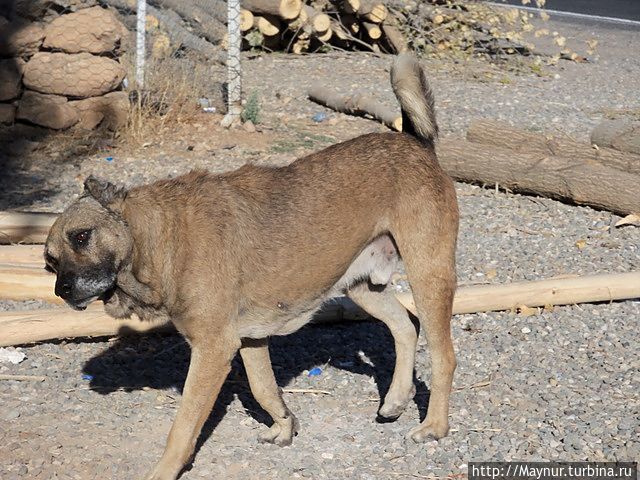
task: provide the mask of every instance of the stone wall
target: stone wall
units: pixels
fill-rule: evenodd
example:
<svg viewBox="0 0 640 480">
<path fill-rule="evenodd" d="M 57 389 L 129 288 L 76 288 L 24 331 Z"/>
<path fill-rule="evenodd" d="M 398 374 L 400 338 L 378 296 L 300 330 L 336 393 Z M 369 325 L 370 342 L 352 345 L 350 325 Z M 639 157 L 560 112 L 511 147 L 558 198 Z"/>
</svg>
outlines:
<svg viewBox="0 0 640 480">
<path fill-rule="evenodd" d="M 92 129 L 100 125 L 114 129 L 126 122 L 129 105 L 128 97 L 122 86 L 126 71 L 122 59 L 129 36 L 127 29 L 110 10 L 98 5 L 96 0 L 16 0 L 0 5 L 0 124 L 24 122 L 58 130 L 73 127 Z"/>
</svg>

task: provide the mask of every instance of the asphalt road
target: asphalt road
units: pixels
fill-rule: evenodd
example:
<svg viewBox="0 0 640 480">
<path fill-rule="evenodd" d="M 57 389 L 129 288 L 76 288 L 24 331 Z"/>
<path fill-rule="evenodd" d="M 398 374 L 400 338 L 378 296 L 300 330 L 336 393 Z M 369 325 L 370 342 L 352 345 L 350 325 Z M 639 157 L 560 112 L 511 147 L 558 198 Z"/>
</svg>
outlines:
<svg viewBox="0 0 640 480">
<path fill-rule="evenodd" d="M 545 7 L 548 10 L 552 10 L 582 14 L 616 18 L 629 20 L 640 21 L 640 0 L 547 0 Z M 504 3 L 521 6 L 522 4 L 521 0 L 506 0 L 506 2 L 501 2 L 498 0 L 493 3 Z M 534 6 L 536 1 L 532 1 L 528 6 Z"/>
</svg>

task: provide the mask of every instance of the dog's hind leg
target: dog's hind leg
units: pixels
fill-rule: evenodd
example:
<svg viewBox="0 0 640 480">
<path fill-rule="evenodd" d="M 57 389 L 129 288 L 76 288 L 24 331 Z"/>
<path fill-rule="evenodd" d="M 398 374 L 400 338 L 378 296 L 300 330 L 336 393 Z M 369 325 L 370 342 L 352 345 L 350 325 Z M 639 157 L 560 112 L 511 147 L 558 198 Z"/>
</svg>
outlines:
<svg viewBox="0 0 640 480">
<path fill-rule="evenodd" d="M 430 398 L 426 418 L 421 424 L 410 431 L 408 436 L 417 442 L 423 442 L 431 438 L 439 439 L 448 433 L 449 399 L 456 363 L 450 329 L 453 301 L 456 285 L 455 252 L 458 224 L 458 215 L 453 184 L 443 183 L 441 187 L 442 195 L 434 201 L 432 192 L 420 190 L 402 201 L 392 231 L 404 263 L 422 328 L 426 335 L 430 352 L 432 369 Z"/>
<path fill-rule="evenodd" d="M 361 282 L 348 290 L 347 295 L 365 311 L 382 322 L 389 328 L 394 340 L 396 359 L 391 385 L 385 397 L 384 402 L 378 413 L 383 418 L 394 419 L 400 416 L 415 395 L 415 387 L 413 383 L 413 378 L 418 331 L 412 321 L 407 310 L 400 304 L 393 293 L 392 289 L 387 286 L 376 286 Z"/>
<path fill-rule="evenodd" d="M 295 417 L 289 410 L 283 400 L 273 372 L 268 347 L 268 339 L 255 340 L 251 339 L 243 339 L 240 352 L 245 368 L 253 396 L 263 409 L 272 417 L 274 424 L 266 431 L 258 436 L 259 442 L 272 443 L 282 446 L 290 445 L 298 427 L 298 423 Z"/>
</svg>

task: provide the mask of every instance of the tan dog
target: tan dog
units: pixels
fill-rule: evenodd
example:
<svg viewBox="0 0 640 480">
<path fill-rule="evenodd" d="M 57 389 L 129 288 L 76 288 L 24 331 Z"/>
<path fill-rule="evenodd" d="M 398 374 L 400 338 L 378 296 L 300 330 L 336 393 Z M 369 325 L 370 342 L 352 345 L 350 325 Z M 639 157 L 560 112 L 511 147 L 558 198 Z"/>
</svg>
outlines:
<svg viewBox="0 0 640 480">
<path fill-rule="evenodd" d="M 368 134 L 328 148 L 281 168 L 244 167 L 221 176 L 198 172 L 126 191 L 93 179 L 87 180 L 85 194 L 62 214 L 51 229 L 45 251 L 47 265 L 57 273 L 56 293 L 76 309 L 102 298 L 107 313 L 119 318 L 136 314 L 142 318 L 167 316 L 191 344 L 191 360 L 182 400 L 163 455 L 146 479 L 176 479 L 192 455 L 202 426 L 208 416 L 238 349 L 244 362 L 253 395 L 275 422 L 260 440 L 289 445 L 298 425 L 284 403 L 274 378 L 267 347 L 268 336 L 289 334 L 306 324 L 326 299 L 344 292 L 370 314 L 387 324 L 393 334 L 397 355 L 396 370 L 379 414 L 391 418 L 399 416 L 415 393 L 412 381 L 417 335 L 409 315 L 387 287 L 392 273 L 404 263 L 422 325 L 426 332 L 432 356 L 432 386 L 427 418 L 408 434 L 418 442 L 447 435 L 449 395 L 456 363 L 450 335 L 450 322 L 455 285 L 454 255 L 458 225 L 458 211 L 453 183 L 438 164 L 433 144 L 437 134 L 432 95 L 421 67 L 412 56 L 400 56 L 394 63 L 390 79 L 402 108 L 405 133 Z"/>
</svg>

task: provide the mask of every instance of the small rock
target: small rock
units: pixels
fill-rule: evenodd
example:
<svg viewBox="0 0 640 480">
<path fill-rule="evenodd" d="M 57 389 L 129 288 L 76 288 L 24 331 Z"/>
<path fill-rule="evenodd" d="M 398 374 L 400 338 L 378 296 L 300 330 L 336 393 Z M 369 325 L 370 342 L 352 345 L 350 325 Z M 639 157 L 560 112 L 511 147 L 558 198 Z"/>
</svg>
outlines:
<svg viewBox="0 0 640 480">
<path fill-rule="evenodd" d="M 254 124 L 251 120 L 246 120 L 243 124 L 243 128 L 246 132 L 250 133 L 254 133 L 256 132 L 256 128 Z"/>
</svg>

